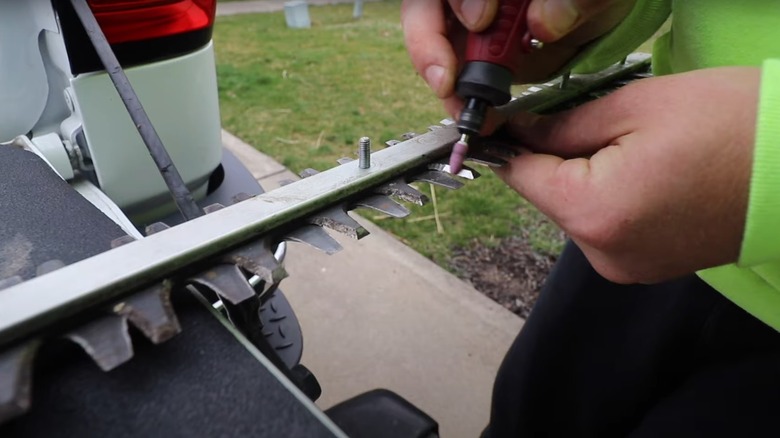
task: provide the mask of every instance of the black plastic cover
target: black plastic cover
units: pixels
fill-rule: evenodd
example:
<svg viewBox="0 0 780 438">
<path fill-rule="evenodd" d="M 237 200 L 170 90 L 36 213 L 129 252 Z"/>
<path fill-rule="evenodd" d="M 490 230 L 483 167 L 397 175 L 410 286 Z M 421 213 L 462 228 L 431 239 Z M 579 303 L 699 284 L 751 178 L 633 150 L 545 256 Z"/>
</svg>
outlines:
<svg viewBox="0 0 780 438">
<path fill-rule="evenodd" d="M 328 409 L 326 413 L 336 424 L 343 431 L 351 438 L 430 438 L 438 436 L 438 423 L 432 418 L 408 401 L 397 394 L 386 389 L 376 389 L 349 399 Z"/>
<path fill-rule="evenodd" d="M 456 91 L 457 95 L 464 99 L 475 98 L 486 101 L 493 106 L 498 106 L 503 105 L 509 102 L 511 98 L 510 90 L 512 83 L 512 73 L 507 69 L 498 65 L 486 62 L 478 62 L 477 61 L 467 63 L 461 73 L 456 84 Z"/>
</svg>

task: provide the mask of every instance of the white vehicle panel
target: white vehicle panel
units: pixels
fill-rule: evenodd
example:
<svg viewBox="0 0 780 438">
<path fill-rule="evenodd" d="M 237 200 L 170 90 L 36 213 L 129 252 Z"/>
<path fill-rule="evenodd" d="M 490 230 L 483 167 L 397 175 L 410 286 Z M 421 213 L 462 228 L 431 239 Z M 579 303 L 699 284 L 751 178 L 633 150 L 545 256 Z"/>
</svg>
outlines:
<svg viewBox="0 0 780 438">
<path fill-rule="evenodd" d="M 0 7 L 0 71 L 0 142 L 10 141 L 17 136 L 28 133 L 36 123 L 46 107 L 49 90 L 49 86 L 39 46 L 39 37 L 44 30 L 57 30 L 50 4 L 48 1 L 35 0 L 33 1 L 1 1 Z"/>
<path fill-rule="evenodd" d="M 219 165 L 222 154 L 217 86 L 213 49 L 210 42 L 206 47 L 187 55 L 155 63 L 127 69 L 126 73 L 140 100 L 183 178 L 188 184 L 199 183 L 202 195 L 209 175 Z M 82 119 L 84 131 L 101 188 L 118 205 L 132 214 L 134 210 L 149 208 L 149 200 L 159 200 L 170 195 L 150 156 L 107 74 L 100 72 L 79 75 L 71 81 L 75 104 Z"/>
</svg>

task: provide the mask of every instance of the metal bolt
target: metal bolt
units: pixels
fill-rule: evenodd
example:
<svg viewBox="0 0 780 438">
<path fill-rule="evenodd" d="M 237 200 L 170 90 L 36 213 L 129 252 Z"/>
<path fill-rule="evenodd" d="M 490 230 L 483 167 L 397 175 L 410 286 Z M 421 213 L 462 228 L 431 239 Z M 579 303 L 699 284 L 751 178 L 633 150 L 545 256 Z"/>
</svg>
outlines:
<svg viewBox="0 0 780 438">
<path fill-rule="evenodd" d="M 359 159 L 359 169 L 367 169 L 370 167 L 371 141 L 369 137 L 361 137 L 359 141 L 359 147 L 358 151 Z"/>
<path fill-rule="evenodd" d="M 544 43 L 541 41 L 537 39 L 534 38 L 530 40 L 530 46 L 534 49 L 541 49 L 544 47 Z"/>
</svg>

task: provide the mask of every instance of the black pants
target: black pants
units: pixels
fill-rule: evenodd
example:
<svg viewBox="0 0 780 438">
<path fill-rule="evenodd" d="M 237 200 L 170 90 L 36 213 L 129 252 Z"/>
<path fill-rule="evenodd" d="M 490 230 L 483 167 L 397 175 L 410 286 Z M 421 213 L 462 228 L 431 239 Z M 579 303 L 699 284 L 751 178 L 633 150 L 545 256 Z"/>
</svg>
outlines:
<svg viewBox="0 0 780 438">
<path fill-rule="evenodd" d="M 693 275 L 657 285 L 617 285 L 606 280 L 596 273 L 575 245 L 569 243 L 554 269 L 535 307 L 500 368 L 495 384 L 490 425 L 485 432 L 485 437 L 609 437 L 780 436 L 780 334 L 740 309 Z"/>
</svg>

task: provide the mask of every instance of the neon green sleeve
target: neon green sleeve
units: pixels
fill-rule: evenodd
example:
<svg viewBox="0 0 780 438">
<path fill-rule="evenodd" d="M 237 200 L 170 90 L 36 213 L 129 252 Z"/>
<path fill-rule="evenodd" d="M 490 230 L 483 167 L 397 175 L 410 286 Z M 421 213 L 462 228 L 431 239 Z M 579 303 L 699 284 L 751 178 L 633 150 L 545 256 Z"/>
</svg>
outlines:
<svg viewBox="0 0 780 438">
<path fill-rule="evenodd" d="M 780 59 L 768 59 L 763 64 L 753 164 L 753 170 L 750 187 L 749 203 L 745 230 L 738 266 L 753 266 L 772 261 L 780 260 Z"/>
<path fill-rule="evenodd" d="M 636 4 L 630 13 L 621 23 L 608 33 L 585 48 L 570 65 L 574 65 L 573 73 L 591 73 L 600 71 L 622 59 L 651 37 L 663 24 L 671 14 L 671 0 L 637 0 Z"/>
</svg>

